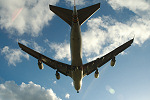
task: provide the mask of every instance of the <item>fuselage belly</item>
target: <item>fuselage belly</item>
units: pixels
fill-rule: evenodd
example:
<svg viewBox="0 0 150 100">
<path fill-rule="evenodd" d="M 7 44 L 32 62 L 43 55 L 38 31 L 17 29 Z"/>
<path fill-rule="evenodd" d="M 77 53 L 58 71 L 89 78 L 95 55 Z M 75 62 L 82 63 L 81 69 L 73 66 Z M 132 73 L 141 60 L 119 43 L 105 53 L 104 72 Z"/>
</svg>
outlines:
<svg viewBox="0 0 150 100">
<path fill-rule="evenodd" d="M 74 70 L 72 72 L 72 77 L 75 89 L 78 91 L 80 90 L 82 83 L 83 74 L 82 65 L 82 42 L 81 31 L 79 23 L 79 21 L 77 19 L 79 18 L 75 18 L 77 21 L 78 22 L 73 22 L 72 24 L 71 31 L 70 40 L 71 56 L 71 64 Z M 76 14 L 75 16 L 77 16 Z"/>
</svg>

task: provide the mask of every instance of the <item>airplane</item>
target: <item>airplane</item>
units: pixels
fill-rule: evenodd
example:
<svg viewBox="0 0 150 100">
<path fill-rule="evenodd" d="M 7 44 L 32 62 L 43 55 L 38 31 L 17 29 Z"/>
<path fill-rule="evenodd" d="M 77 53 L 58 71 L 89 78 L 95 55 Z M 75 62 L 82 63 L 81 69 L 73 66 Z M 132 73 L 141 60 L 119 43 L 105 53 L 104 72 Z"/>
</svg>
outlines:
<svg viewBox="0 0 150 100">
<path fill-rule="evenodd" d="M 77 91 L 78 94 L 80 89 L 81 89 L 82 81 L 82 80 L 85 76 L 90 74 L 95 71 L 95 75 L 94 73 L 95 78 L 97 78 L 99 77 L 99 73 L 98 69 L 110 60 L 111 60 L 111 66 L 114 66 L 116 61 L 115 57 L 120 53 L 129 47 L 133 42 L 134 38 L 128 41 L 112 51 L 105 55 L 100 58 L 96 58 L 98 59 L 92 61 L 85 64 L 82 63 L 82 43 L 81 28 L 80 28 L 83 23 L 90 17 L 99 9 L 100 9 L 100 3 L 95 4 L 91 6 L 81 9 L 77 10 L 76 7 L 75 2 L 73 10 L 71 10 L 59 7 L 53 5 L 49 5 L 50 10 L 57 15 L 66 22 L 66 23 L 70 25 L 71 29 L 70 41 L 71 55 L 71 65 L 60 62 L 52 59 L 38 52 L 33 50 L 26 46 L 18 42 L 19 47 L 24 51 L 37 59 L 38 59 L 38 63 L 39 69 L 43 69 L 43 63 L 56 70 L 56 79 L 60 80 L 60 73 L 64 74 L 63 75 L 71 77 L 73 80 L 74 87 Z"/>
</svg>

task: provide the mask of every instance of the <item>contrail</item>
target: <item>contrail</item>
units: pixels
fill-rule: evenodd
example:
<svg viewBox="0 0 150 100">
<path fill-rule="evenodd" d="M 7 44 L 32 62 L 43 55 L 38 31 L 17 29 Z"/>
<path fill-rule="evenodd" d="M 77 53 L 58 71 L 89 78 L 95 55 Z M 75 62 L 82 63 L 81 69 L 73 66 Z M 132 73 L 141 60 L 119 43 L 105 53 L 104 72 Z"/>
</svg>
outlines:
<svg viewBox="0 0 150 100">
<path fill-rule="evenodd" d="M 23 9 L 24 8 L 20 8 L 17 12 L 12 18 L 12 22 L 13 22 Z"/>
</svg>

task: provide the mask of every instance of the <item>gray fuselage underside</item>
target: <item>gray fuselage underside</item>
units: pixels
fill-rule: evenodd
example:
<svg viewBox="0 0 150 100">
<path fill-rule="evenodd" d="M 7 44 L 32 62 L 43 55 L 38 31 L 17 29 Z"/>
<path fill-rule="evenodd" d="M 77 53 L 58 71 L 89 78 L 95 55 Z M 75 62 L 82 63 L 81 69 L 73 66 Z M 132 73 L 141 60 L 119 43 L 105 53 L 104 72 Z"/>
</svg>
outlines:
<svg viewBox="0 0 150 100">
<path fill-rule="evenodd" d="M 77 23 L 73 23 L 71 29 L 70 41 L 71 55 L 71 63 L 72 67 L 73 67 L 75 68 L 73 72 L 72 71 L 72 76 L 75 89 L 78 91 L 80 90 L 82 83 L 83 74 L 82 65 L 82 42 L 81 31 L 80 26 L 78 21 Z"/>
</svg>

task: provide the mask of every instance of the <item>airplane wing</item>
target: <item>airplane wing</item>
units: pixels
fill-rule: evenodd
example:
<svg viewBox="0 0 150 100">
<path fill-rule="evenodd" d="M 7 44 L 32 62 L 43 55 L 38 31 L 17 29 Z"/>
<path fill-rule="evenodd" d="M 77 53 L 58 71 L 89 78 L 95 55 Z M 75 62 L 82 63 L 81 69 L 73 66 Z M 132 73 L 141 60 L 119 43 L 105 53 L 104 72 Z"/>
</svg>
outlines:
<svg viewBox="0 0 150 100">
<path fill-rule="evenodd" d="M 99 68 L 110 60 L 112 59 L 120 53 L 126 49 L 130 46 L 132 45 L 130 44 L 132 44 L 134 39 L 132 39 L 130 40 L 117 48 L 109 53 L 100 58 L 98 58 L 95 60 L 83 65 L 83 76 L 88 75 L 90 74 L 98 68 Z"/>
<path fill-rule="evenodd" d="M 27 53 L 39 60 L 40 60 L 47 65 L 52 68 L 65 75 L 66 76 L 70 76 L 71 78 L 71 65 L 65 64 L 51 59 L 33 50 L 18 42 L 20 48 Z"/>
</svg>

